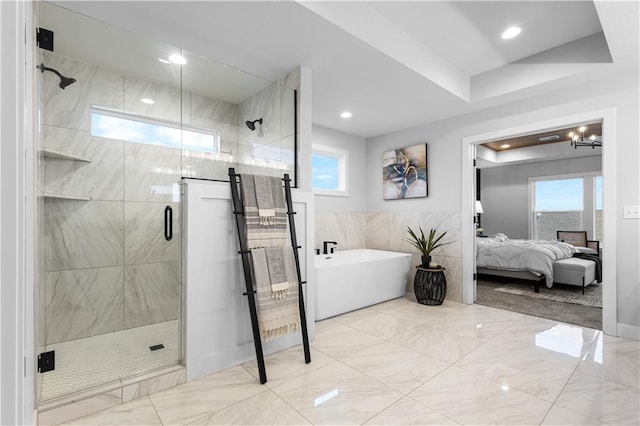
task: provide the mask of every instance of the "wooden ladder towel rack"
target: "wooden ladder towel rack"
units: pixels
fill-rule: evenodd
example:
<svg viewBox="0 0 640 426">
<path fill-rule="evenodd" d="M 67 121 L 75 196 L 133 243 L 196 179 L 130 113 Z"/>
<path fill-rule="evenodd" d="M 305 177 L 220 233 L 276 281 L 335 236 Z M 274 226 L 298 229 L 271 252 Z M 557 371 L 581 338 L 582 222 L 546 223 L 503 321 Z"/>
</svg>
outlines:
<svg viewBox="0 0 640 426">
<path fill-rule="evenodd" d="M 249 308 L 260 381 L 261 385 L 267 382 L 266 371 L 257 314 L 254 284 L 250 263 L 250 251 L 246 242 L 245 223 L 243 218 L 244 212 L 244 206 L 241 200 L 238 185 L 242 183 L 242 176 L 236 173 L 234 168 L 229 168 L 228 174 L 230 181 L 233 205 L 233 212 L 235 216 L 238 234 L 240 249 L 239 253 L 242 259 L 246 291 L 242 294 L 247 297 Z M 299 260 L 298 250 L 302 246 L 298 246 L 294 221 L 294 214 L 291 193 L 291 180 L 288 173 L 283 178 L 289 230 L 294 256 L 298 282 L 299 308 L 305 363 L 311 363 L 303 291 L 302 285 L 307 281 L 302 281 Z"/>
</svg>

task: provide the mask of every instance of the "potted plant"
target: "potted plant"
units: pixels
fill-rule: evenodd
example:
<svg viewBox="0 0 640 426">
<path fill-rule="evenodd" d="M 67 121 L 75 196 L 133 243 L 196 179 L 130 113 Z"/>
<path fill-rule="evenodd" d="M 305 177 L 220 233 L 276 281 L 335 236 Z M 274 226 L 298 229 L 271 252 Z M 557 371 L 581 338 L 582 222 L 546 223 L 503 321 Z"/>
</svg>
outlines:
<svg viewBox="0 0 640 426">
<path fill-rule="evenodd" d="M 446 242 L 441 242 L 441 241 L 447 232 L 444 232 L 438 236 L 436 236 L 436 229 L 430 229 L 428 239 L 425 235 L 421 227 L 419 227 L 420 235 L 416 234 L 410 227 L 407 227 L 407 231 L 410 237 L 403 240 L 408 242 L 418 249 L 422 255 L 421 259 L 423 267 L 429 267 L 431 260 L 431 253 L 437 248 L 452 243 L 452 241 Z"/>
</svg>

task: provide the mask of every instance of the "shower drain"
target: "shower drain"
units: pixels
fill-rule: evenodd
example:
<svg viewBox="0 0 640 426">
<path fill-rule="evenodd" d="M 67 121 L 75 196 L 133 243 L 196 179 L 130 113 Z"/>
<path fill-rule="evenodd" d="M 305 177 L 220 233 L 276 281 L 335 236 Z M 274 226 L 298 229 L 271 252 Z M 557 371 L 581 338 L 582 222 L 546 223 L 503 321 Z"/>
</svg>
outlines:
<svg viewBox="0 0 640 426">
<path fill-rule="evenodd" d="M 156 345 L 151 346 L 148 348 L 152 351 L 160 350 L 165 348 L 163 344 L 158 344 Z"/>
</svg>

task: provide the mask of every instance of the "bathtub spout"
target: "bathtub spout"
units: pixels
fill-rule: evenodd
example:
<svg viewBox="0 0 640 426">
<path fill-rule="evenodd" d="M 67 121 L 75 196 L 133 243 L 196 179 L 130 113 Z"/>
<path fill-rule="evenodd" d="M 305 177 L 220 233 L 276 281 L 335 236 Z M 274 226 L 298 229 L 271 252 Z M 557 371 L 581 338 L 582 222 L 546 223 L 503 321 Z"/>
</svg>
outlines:
<svg viewBox="0 0 640 426">
<path fill-rule="evenodd" d="M 336 245 L 339 243 L 332 241 L 324 241 L 323 244 L 323 254 L 329 254 L 328 249 L 328 245 L 331 244 Z M 331 252 L 333 252 L 334 248 L 333 246 L 331 249 Z"/>
</svg>

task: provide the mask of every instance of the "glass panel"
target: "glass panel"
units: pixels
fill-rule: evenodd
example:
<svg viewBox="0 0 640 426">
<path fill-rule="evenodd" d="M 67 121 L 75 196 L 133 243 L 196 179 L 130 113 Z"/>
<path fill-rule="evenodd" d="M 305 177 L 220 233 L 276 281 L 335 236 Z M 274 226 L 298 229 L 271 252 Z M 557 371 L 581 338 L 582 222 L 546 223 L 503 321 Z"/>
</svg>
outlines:
<svg viewBox="0 0 640 426">
<path fill-rule="evenodd" d="M 316 154 L 312 154 L 312 186 L 314 189 L 339 190 L 339 158 L 325 155 Z"/>
<path fill-rule="evenodd" d="M 548 180 L 535 182 L 535 195 L 536 193 L 535 208 L 536 211 L 581 211 L 583 208 L 583 178 L 576 179 Z"/>
<path fill-rule="evenodd" d="M 557 230 L 583 230 L 583 178 L 573 179 L 535 181 L 534 217 L 535 221 L 534 230 L 534 239 L 545 240 L 557 240 Z"/>
<path fill-rule="evenodd" d="M 603 240 L 602 230 L 603 228 L 603 208 L 602 204 L 603 196 L 603 183 L 602 176 L 598 176 L 594 178 L 595 198 L 595 239 L 602 244 Z"/>
<path fill-rule="evenodd" d="M 157 59 L 181 51 L 41 1 L 38 24 L 55 32 L 55 52 L 39 51 L 42 63 L 77 81 L 61 90 L 59 77 L 52 72 L 38 74 L 44 92 L 41 101 L 42 148 L 38 170 L 41 242 L 42 247 L 38 273 L 40 298 L 39 351 L 56 350 L 56 373 L 40 375 L 39 401 L 44 401 L 107 383 L 118 383 L 122 379 L 161 367 L 179 364 L 181 357 L 181 279 L 180 196 L 178 188 L 181 174 L 182 127 L 181 68 L 178 64 L 164 64 Z M 174 234 L 169 242 L 163 233 L 166 207 L 171 207 Z M 133 137 L 149 124 L 154 124 L 154 132 Z M 205 133 L 208 145 L 215 132 Z M 99 134 L 101 120 L 109 121 Z M 150 346 L 163 345 L 162 349 L 151 351 Z"/>
<path fill-rule="evenodd" d="M 269 81 L 188 52 L 183 53 L 186 63 L 183 67 L 182 92 L 183 102 L 183 130 L 190 126 L 201 129 L 209 129 L 219 134 L 220 146 L 219 152 L 211 154 L 196 150 L 185 143 L 186 138 L 183 134 L 182 176 L 228 181 L 228 168 L 233 167 L 240 173 L 247 173 L 278 176 L 288 173 L 295 179 L 294 91 L 297 83 L 297 72 L 293 72 L 278 81 Z"/>
</svg>

